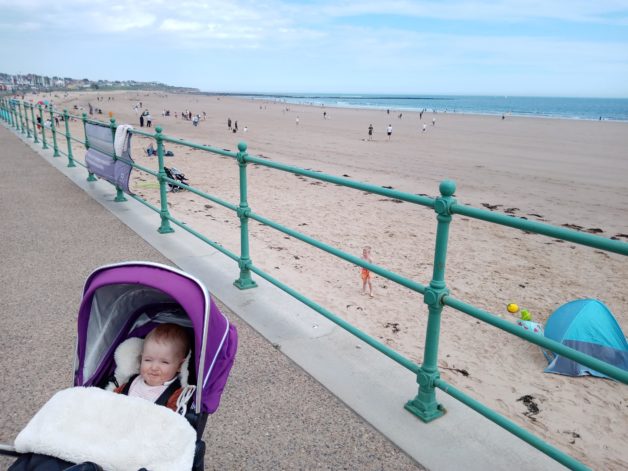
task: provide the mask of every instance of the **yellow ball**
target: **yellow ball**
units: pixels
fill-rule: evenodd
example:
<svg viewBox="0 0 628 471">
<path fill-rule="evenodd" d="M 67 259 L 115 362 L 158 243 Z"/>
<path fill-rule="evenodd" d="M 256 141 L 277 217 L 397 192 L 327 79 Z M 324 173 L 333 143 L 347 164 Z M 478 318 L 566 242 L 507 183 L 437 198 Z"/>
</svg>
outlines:
<svg viewBox="0 0 628 471">
<path fill-rule="evenodd" d="M 511 303 L 507 305 L 507 308 L 508 312 L 513 313 L 515 313 L 519 311 L 519 308 L 517 304 Z"/>
</svg>

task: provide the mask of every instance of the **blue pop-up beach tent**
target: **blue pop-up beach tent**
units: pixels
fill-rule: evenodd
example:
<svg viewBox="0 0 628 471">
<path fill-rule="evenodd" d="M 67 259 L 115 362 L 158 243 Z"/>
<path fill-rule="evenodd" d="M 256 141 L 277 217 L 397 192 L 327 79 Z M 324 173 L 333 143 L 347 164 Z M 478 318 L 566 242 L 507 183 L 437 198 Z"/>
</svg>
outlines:
<svg viewBox="0 0 628 471">
<path fill-rule="evenodd" d="M 560 343 L 628 371 L 628 343 L 618 323 L 608 308 L 600 301 L 593 299 L 582 299 L 569 302 L 558 308 L 547 320 L 544 331 L 545 336 Z M 550 364 L 544 372 L 575 376 L 591 375 L 601 377 L 608 377 L 603 374 L 567 358 L 548 352 Z"/>
</svg>

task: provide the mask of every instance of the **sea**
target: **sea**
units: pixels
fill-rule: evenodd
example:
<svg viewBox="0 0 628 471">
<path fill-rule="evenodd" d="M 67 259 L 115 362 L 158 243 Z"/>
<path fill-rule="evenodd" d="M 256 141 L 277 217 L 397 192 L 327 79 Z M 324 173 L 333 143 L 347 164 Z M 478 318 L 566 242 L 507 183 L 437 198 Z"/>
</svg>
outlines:
<svg viewBox="0 0 628 471">
<path fill-rule="evenodd" d="M 572 119 L 581 120 L 599 120 L 628 121 L 628 98 L 579 98 L 545 97 L 495 96 L 418 95 L 358 94 L 291 94 L 233 94 L 238 96 L 258 99 L 269 100 L 291 104 L 305 104 L 329 107 L 362 108 L 389 110 L 396 112 L 418 112 L 422 110 L 440 112 L 491 115 L 520 116 Z"/>
</svg>

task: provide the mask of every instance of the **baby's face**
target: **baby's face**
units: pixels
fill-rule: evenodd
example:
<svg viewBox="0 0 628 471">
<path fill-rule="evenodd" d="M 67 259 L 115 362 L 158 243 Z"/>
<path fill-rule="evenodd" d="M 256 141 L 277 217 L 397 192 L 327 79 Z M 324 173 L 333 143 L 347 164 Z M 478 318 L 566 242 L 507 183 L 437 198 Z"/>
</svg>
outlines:
<svg viewBox="0 0 628 471">
<path fill-rule="evenodd" d="M 173 345 L 158 342 L 149 340 L 144 343 L 141 360 L 140 373 L 145 382 L 150 386 L 159 386 L 173 379 L 176 375 L 183 361 L 177 353 Z"/>
</svg>

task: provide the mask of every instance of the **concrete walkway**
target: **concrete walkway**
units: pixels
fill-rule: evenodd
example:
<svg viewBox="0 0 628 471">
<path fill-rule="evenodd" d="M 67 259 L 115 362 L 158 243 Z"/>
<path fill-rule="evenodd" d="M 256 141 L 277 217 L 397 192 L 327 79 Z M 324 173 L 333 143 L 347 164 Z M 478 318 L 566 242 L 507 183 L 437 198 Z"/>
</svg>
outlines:
<svg viewBox="0 0 628 471">
<path fill-rule="evenodd" d="M 20 139 L 15 132 L 0 125 L 0 161 L 2 165 L 0 216 L 3 225 L 0 252 L 3 263 L 0 273 L 0 363 L 3 373 L 0 391 L 0 442 L 9 443 L 54 391 L 70 386 L 77 309 L 84 280 L 99 265 L 126 260 L 148 260 L 175 265 L 201 279 L 240 331 L 239 352 L 219 410 L 209 420 L 205 436 L 208 446 L 205 469 L 323 469 L 394 470 L 415 469 L 454 470 L 463 469 L 548 470 L 562 467 L 461 404 L 441 394 L 439 399 L 449 411 L 445 417 L 426 425 L 404 410 L 402 405 L 417 392 L 414 375 L 258 277 L 259 288 L 242 292 L 231 285 L 238 275 L 237 264 L 180 229 L 170 235 L 158 235 L 159 216 L 137 202 L 113 203 L 114 189 L 106 182 L 87 183 L 84 169 L 67 169 L 65 158 L 52 158 L 52 152 Z"/>
</svg>

